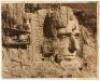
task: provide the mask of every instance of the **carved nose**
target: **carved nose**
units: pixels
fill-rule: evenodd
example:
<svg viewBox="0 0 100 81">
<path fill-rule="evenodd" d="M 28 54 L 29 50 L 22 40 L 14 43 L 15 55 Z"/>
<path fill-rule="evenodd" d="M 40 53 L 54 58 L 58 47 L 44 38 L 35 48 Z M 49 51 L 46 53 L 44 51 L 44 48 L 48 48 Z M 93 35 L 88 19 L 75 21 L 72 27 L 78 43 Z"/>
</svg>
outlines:
<svg viewBox="0 0 100 81">
<path fill-rule="evenodd" d="M 75 49 L 76 51 L 74 39 L 71 38 L 70 41 L 69 48 L 68 49 L 70 53 L 74 53 Z"/>
<path fill-rule="evenodd" d="M 69 48 L 69 52 L 71 53 L 75 53 L 73 52 L 77 49 L 73 48 Z"/>
</svg>

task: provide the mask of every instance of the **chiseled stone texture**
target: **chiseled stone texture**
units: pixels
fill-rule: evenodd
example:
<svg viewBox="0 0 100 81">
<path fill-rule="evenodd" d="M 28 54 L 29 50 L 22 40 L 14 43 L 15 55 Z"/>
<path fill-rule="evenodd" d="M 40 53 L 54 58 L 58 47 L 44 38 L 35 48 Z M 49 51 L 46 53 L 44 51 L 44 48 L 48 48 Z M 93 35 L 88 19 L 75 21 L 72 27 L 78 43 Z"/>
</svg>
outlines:
<svg viewBox="0 0 100 81">
<path fill-rule="evenodd" d="M 44 9 L 37 10 L 37 11 L 33 13 L 29 13 L 25 12 L 24 5 L 25 4 L 3 4 L 2 6 L 2 10 L 8 10 L 10 13 L 10 15 L 16 15 L 16 20 L 17 24 L 23 23 L 22 22 L 22 16 L 26 14 L 31 18 L 30 29 L 30 33 L 31 43 L 28 47 L 28 49 L 14 48 L 9 48 L 3 47 L 2 50 L 2 76 L 5 78 L 20 78 L 20 77 L 24 78 L 45 77 L 51 78 L 51 77 L 55 78 L 59 77 L 60 78 L 93 78 L 97 78 L 97 53 L 96 42 L 91 41 L 95 38 L 90 37 L 92 38 L 89 39 L 89 43 L 85 45 L 83 45 L 83 53 L 84 59 L 78 58 L 77 58 L 72 61 L 68 62 L 64 61 L 60 64 L 55 63 L 54 60 L 50 60 L 52 59 L 52 56 L 49 60 L 48 58 L 44 59 L 41 53 L 41 45 L 43 44 L 43 40 L 45 39 L 43 35 L 43 26 L 44 20 L 48 10 Z M 84 62 L 82 61 L 85 60 Z"/>
</svg>

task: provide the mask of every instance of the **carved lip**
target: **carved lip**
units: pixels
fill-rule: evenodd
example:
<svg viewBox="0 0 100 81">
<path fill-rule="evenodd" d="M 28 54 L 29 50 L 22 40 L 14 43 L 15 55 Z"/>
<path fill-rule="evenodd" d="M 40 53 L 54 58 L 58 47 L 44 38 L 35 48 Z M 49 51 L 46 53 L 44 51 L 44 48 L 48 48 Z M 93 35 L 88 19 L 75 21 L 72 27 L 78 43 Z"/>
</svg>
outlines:
<svg viewBox="0 0 100 81">
<path fill-rule="evenodd" d="M 75 56 L 73 54 L 72 56 L 67 56 L 63 58 L 66 60 L 71 60 L 75 58 Z"/>
<path fill-rule="evenodd" d="M 77 52 L 75 51 L 74 53 L 70 53 L 67 55 L 63 55 L 63 58 L 66 59 L 71 59 L 75 58 Z"/>
<path fill-rule="evenodd" d="M 77 52 L 76 50 L 74 53 L 70 53 L 65 55 L 62 55 L 66 57 L 67 56 L 75 56 Z"/>
</svg>

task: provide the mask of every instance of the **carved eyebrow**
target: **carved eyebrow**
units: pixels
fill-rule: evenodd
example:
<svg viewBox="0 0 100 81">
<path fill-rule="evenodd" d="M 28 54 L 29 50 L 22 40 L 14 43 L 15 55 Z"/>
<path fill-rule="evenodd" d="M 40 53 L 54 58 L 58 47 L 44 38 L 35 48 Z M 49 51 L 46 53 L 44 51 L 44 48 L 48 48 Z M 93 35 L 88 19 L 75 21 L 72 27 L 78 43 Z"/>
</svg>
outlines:
<svg viewBox="0 0 100 81">
<path fill-rule="evenodd" d="M 57 26 L 56 29 L 65 28 L 67 27 L 65 26 Z"/>
</svg>

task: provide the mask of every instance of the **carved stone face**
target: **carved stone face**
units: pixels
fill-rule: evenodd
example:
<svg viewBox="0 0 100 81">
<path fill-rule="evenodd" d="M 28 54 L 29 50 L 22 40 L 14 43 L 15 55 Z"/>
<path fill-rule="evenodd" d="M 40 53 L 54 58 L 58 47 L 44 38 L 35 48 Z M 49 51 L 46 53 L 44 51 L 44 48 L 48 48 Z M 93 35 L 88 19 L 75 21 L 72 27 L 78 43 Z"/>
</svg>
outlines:
<svg viewBox="0 0 100 81">
<path fill-rule="evenodd" d="M 61 24 L 57 27 L 55 27 L 57 31 L 57 37 L 59 40 L 59 47 L 58 45 L 59 49 L 58 47 L 59 53 L 58 55 L 62 57 L 62 59 L 70 59 L 70 60 L 76 57 L 79 52 L 81 47 L 80 48 L 81 44 L 81 40 L 80 37 L 81 33 L 80 30 L 79 25 L 76 18 L 75 17 L 71 9 L 68 8 L 68 9 L 64 7 L 61 7 L 60 11 L 58 12 L 57 11 L 57 16 L 55 16 L 57 19 L 58 14 L 59 14 L 58 22 Z M 59 20 L 60 18 L 60 22 Z"/>
<path fill-rule="evenodd" d="M 48 15 L 48 17 L 50 21 L 49 21 L 48 20 L 46 28 L 47 27 L 48 27 L 47 30 L 48 31 L 51 33 L 55 34 L 49 37 L 48 35 L 48 38 L 54 38 L 58 41 L 55 42 L 58 42 L 57 47 L 58 53 L 57 51 L 58 60 L 59 58 L 62 59 L 66 59 L 70 60 L 69 59 L 71 60 L 75 58 L 77 56 L 81 49 L 81 34 L 79 25 L 77 20 L 73 13 L 72 9 L 65 7 L 63 7 L 63 6 L 59 8 L 54 10 L 52 14 L 50 15 Z M 49 22 L 49 24 L 48 26 L 48 22 Z M 56 51 L 56 46 L 55 49 Z M 49 31 L 48 29 L 49 27 Z"/>
<path fill-rule="evenodd" d="M 67 59 L 72 59 L 79 53 L 81 46 L 80 48 L 81 44 L 80 33 L 78 26 L 77 27 L 73 24 L 73 25 L 70 23 L 72 25 L 69 25 L 65 28 L 59 28 L 59 30 L 57 30 L 57 33 L 59 41 L 59 55 L 63 55 L 62 56 Z M 74 28 L 71 26 L 75 26 Z"/>
</svg>

